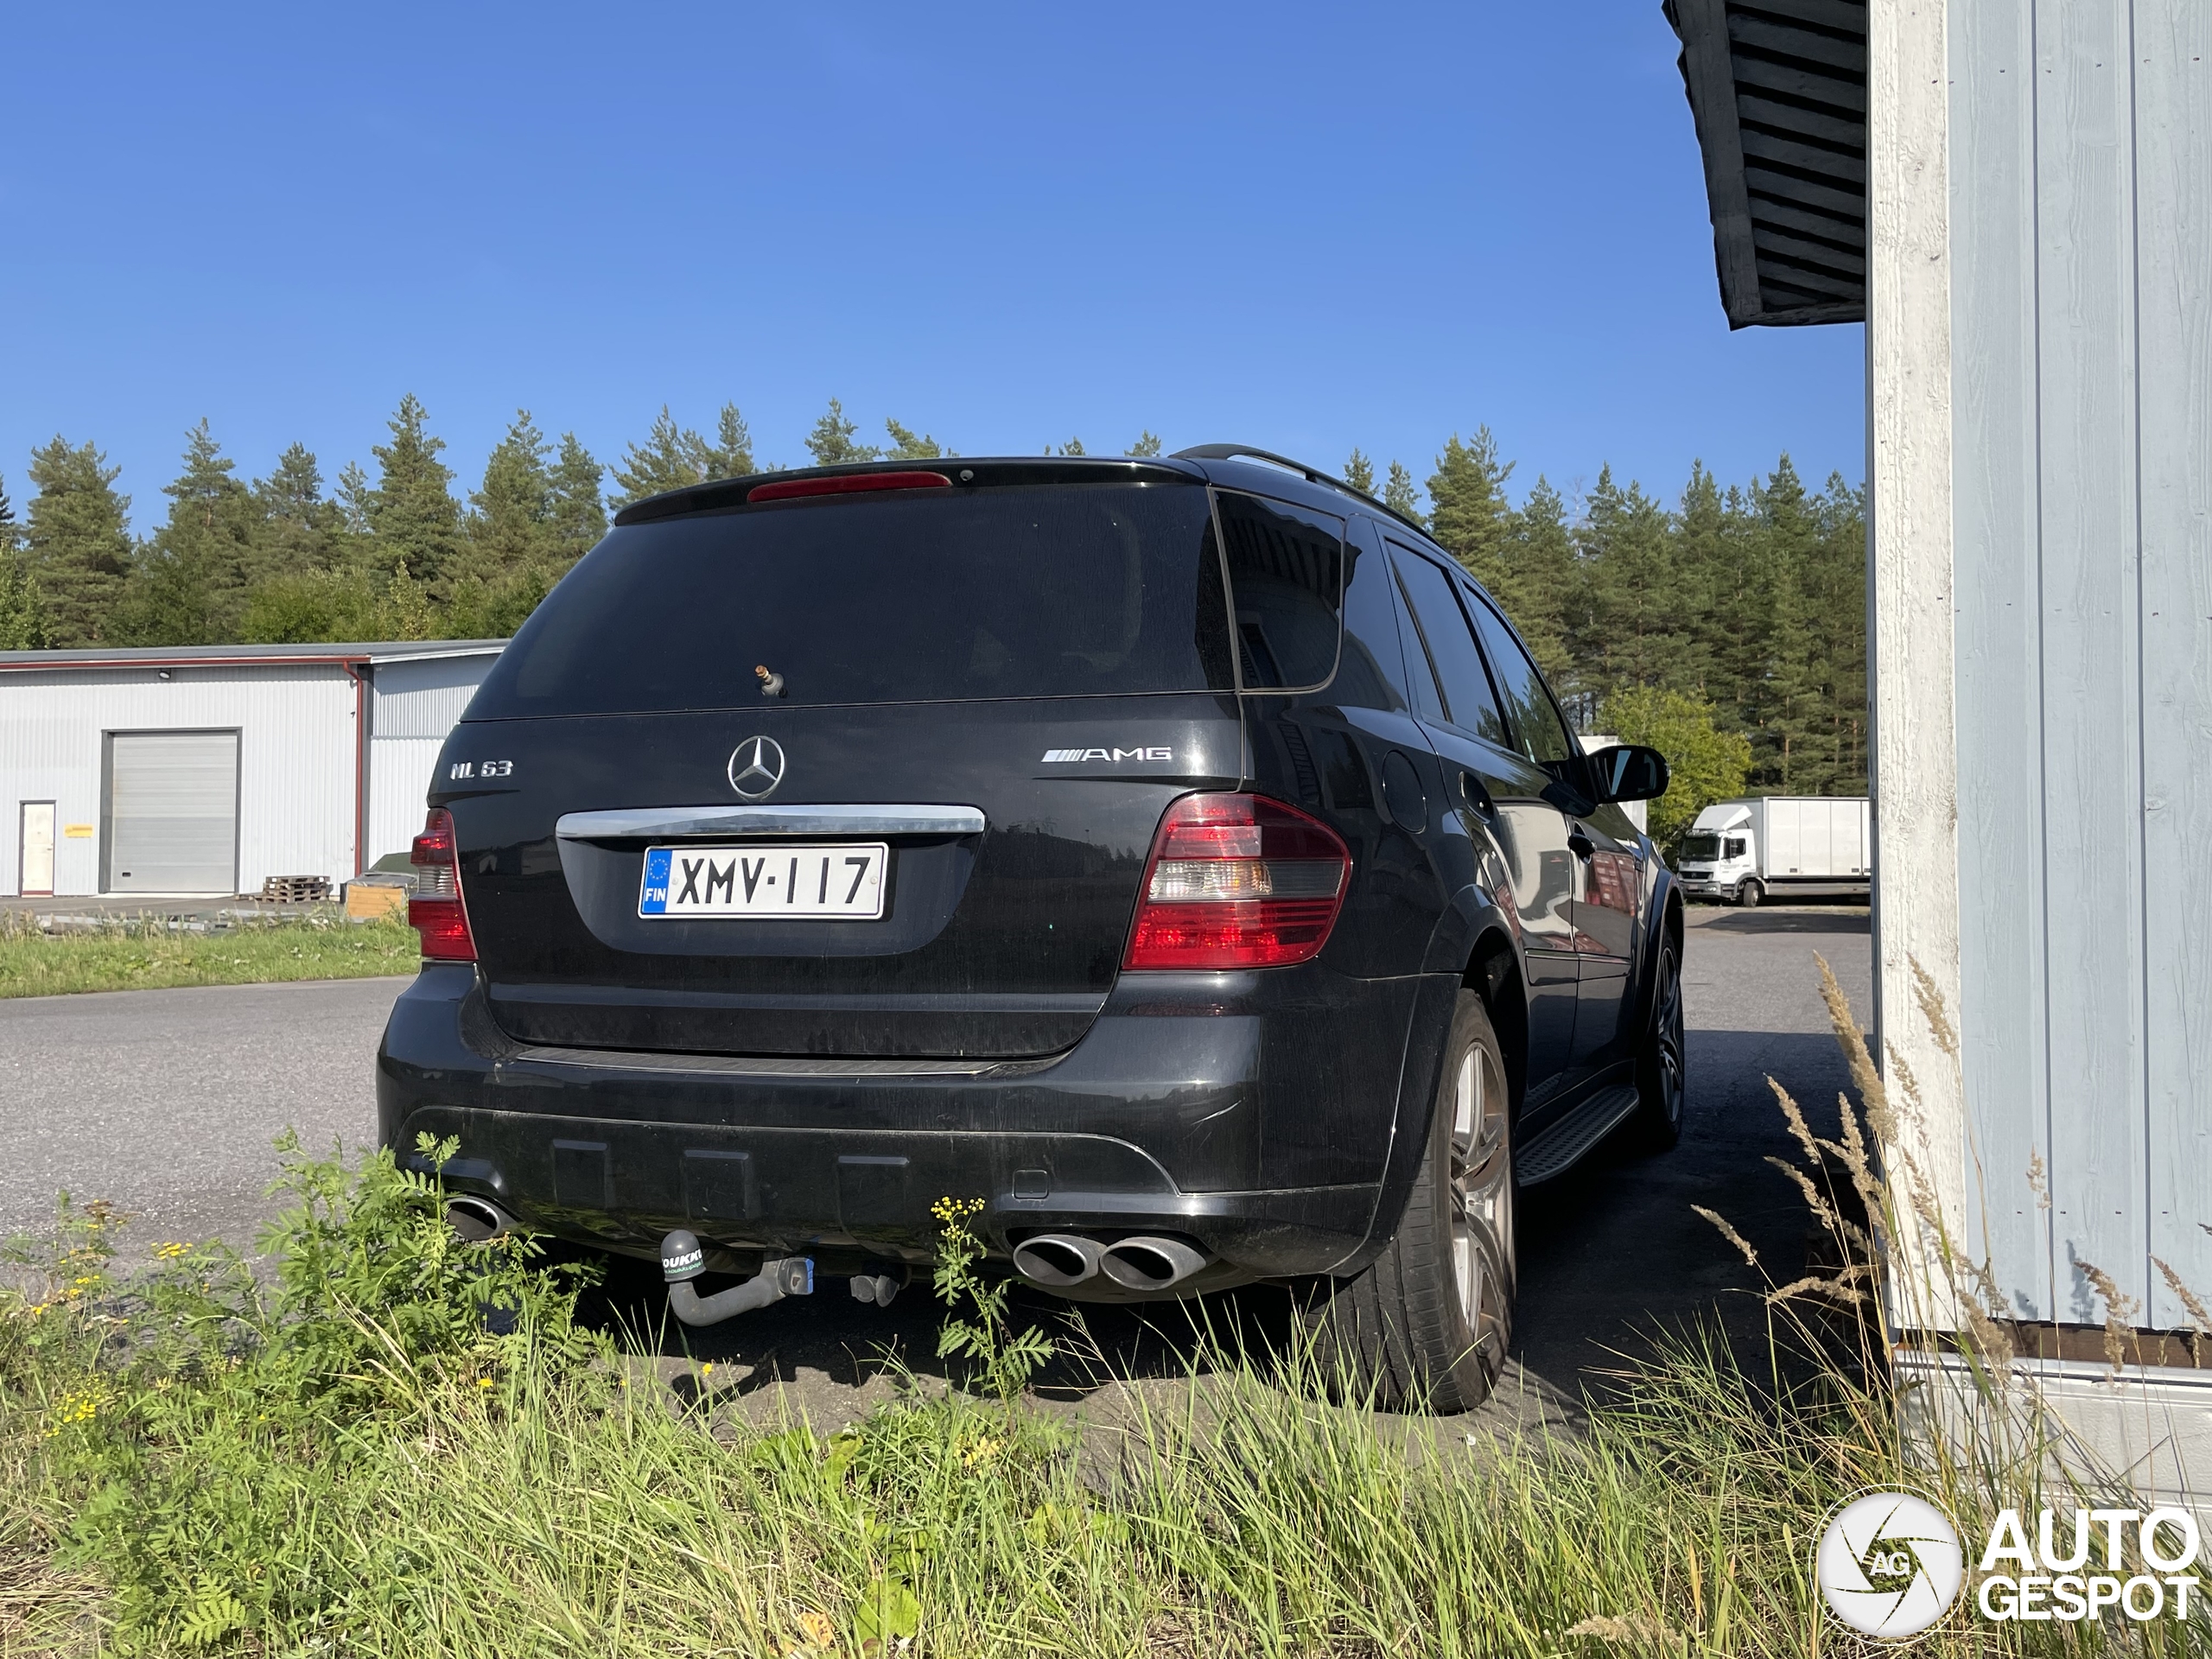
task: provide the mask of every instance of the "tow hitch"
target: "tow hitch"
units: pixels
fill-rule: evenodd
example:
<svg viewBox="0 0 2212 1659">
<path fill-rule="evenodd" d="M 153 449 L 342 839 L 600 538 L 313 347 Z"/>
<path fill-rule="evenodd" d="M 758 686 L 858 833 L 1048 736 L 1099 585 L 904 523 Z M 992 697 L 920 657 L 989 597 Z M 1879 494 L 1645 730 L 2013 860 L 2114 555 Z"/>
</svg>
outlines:
<svg viewBox="0 0 2212 1659">
<path fill-rule="evenodd" d="M 700 1297 L 691 1281 L 704 1273 L 703 1249 L 695 1235 L 679 1229 L 665 1235 L 660 1250 L 671 1310 L 683 1323 L 694 1326 L 709 1325 L 794 1295 L 811 1295 L 814 1286 L 813 1260 L 802 1256 L 768 1260 L 756 1277 L 708 1297 Z"/>
</svg>

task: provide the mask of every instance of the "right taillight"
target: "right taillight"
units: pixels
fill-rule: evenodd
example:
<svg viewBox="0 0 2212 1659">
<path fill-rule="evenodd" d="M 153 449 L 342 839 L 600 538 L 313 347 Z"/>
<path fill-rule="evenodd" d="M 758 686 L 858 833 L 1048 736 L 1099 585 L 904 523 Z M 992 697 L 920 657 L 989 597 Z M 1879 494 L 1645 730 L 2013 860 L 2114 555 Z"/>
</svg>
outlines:
<svg viewBox="0 0 2212 1659">
<path fill-rule="evenodd" d="M 1326 824 L 1287 804 L 1261 796 L 1237 794 L 1192 794 L 1176 801 L 1161 821 L 1145 872 L 1144 888 L 1123 967 L 1131 969 L 1217 969 L 1284 965 L 1308 960 L 1322 950 L 1339 911 L 1351 862 L 1346 845 Z"/>
<path fill-rule="evenodd" d="M 417 886 L 408 905 L 408 923 L 420 934 L 422 954 L 426 959 L 475 962 L 476 952 L 460 887 L 456 844 L 452 817 L 447 810 L 435 807 L 429 811 L 424 830 L 413 840 L 410 858 Z"/>
</svg>

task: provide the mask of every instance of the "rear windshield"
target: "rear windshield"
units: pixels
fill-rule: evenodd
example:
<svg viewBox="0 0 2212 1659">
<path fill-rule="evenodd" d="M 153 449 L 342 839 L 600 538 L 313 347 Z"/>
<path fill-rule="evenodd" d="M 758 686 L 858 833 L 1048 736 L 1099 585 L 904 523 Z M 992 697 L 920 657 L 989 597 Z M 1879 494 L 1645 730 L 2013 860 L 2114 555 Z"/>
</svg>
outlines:
<svg viewBox="0 0 2212 1659">
<path fill-rule="evenodd" d="M 1224 601 L 1206 490 L 1199 486 L 1116 484 L 905 493 L 788 502 L 618 528 L 567 575 L 515 637 L 474 698 L 471 717 L 663 711 L 760 703 L 759 666 L 782 677 L 785 700 L 798 705 L 1154 693 L 1228 689 L 1233 684 Z"/>
</svg>

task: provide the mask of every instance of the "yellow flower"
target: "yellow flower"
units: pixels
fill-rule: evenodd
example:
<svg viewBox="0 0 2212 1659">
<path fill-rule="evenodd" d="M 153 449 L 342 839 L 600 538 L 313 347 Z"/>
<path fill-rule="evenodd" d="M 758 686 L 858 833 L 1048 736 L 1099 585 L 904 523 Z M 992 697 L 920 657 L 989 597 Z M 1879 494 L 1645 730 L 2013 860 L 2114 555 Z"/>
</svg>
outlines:
<svg viewBox="0 0 2212 1659">
<path fill-rule="evenodd" d="M 154 1253 L 157 1258 L 162 1260 L 175 1260 L 186 1254 L 188 1247 L 185 1243 L 174 1242 L 162 1243 Z"/>
<path fill-rule="evenodd" d="M 480 1378 L 479 1385 L 480 1389 L 488 1389 L 493 1387 L 493 1380 L 488 1377 Z"/>
<path fill-rule="evenodd" d="M 714 1362 L 703 1362 L 700 1368 L 702 1376 L 710 1376 L 715 1369 Z"/>
</svg>

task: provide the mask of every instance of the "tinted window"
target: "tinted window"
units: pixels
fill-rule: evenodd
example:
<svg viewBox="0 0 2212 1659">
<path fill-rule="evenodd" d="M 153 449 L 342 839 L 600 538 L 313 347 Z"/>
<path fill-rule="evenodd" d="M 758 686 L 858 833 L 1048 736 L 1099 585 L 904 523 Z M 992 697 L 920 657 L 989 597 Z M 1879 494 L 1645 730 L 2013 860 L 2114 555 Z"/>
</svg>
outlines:
<svg viewBox="0 0 2212 1659">
<path fill-rule="evenodd" d="M 1471 601 L 1483 641 L 1495 674 L 1499 694 L 1507 709 L 1516 748 L 1557 777 L 1565 777 L 1567 766 L 1576 749 L 1536 669 L 1503 622 L 1485 603 Z"/>
<path fill-rule="evenodd" d="M 1218 498 L 1244 685 L 1253 689 L 1316 688 L 1336 672 L 1344 572 L 1343 519 L 1257 498 L 1223 491 Z"/>
<path fill-rule="evenodd" d="M 1739 837 L 1730 837 L 1726 841 L 1722 856 L 1732 859 L 1745 856 L 1746 850 L 1746 840 Z"/>
<path fill-rule="evenodd" d="M 1707 833 L 1694 833 L 1684 836 L 1681 843 L 1680 855 L 1683 860 L 1712 860 L 1720 856 L 1719 836 Z"/>
<path fill-rule="evenodd" d="M 1394 555 L 1421 639 L 1443 691 L 1446 719 L 1467 731 L 1502 747 L 1509 747 L 1505 728 L 1482 659 L 1448 575 L 1432 561 L 1394 545 Z"/>
<path fill-rule="evenodd" d="M 1343 640 L 1337 675 L 1329 690 L 1330 700 L 1339 706 L 1403 710 L 1408 703 L 1405 658 L 1389 566 L 1371 530 L 1362 525 L 1355 540 L 1347 543 Z"/>
<path fill-rule="evenodd" d="M 1162 692 L 1230 687 L 1228 639 L 1207 492 L 1201 486 L 1112 485 L 907 493 L 791 502 L 616 529 L 556 587 L 504 652 L 472 705 L 479 717 L 732 707 L 761 701 L 756 664 L 781 675 L 790 702 L 809 704 Z"/>
</svg>

